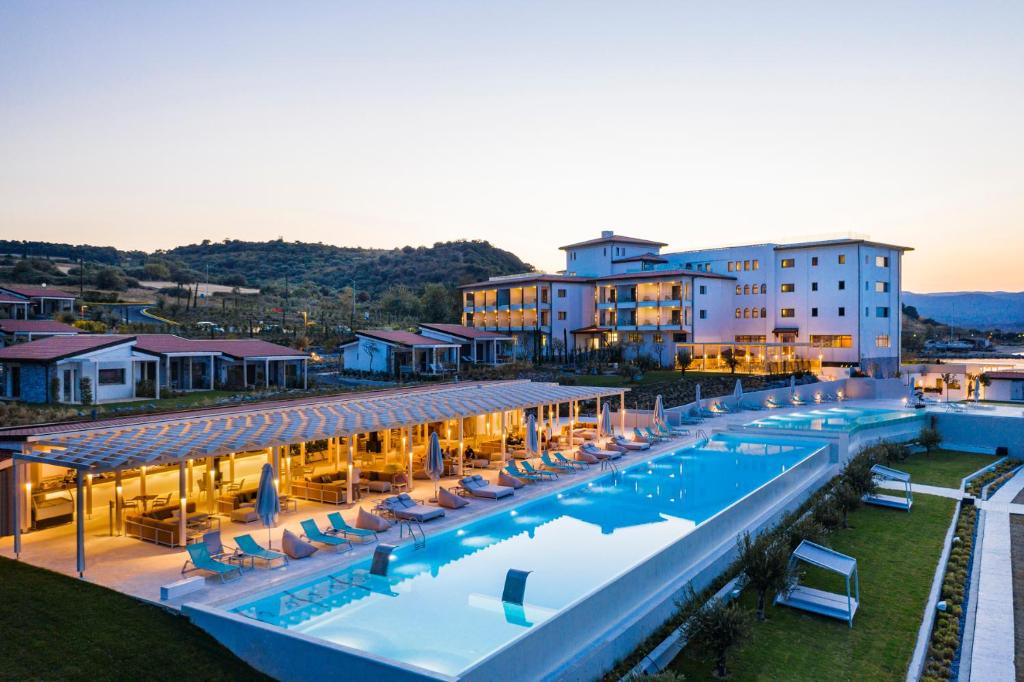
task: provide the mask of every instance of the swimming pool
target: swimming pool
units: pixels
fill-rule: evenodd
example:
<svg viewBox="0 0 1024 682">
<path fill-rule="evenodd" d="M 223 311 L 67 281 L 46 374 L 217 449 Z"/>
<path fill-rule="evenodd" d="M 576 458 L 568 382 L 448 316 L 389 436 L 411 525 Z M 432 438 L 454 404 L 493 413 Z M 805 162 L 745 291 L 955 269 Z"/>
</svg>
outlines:
<svg viewBox="0 0 1024 682">
<path fill-rule="evenodd" d="M 441 675 L 456 676 L 566 608 L 693 531 L 698 525 L 814 454 L 825 444 L 816 441 L 719 434 L 699 447 L 686 448 L 490 515 L 432 537 L 422 550 L 404 545 L 394 552 L 387 583 L 369 588 L 351 586 L 353 572 L 367 570 L 369 559 L 231 608 L 241 616 Z M 525 605 L 521 610 L 503 603 L 500 597 L 508 568 L 532 571 L 527 583 Z"/>
<path fill-rule="evenodd" d="M 901 422 L 924 418 L 923 414 L 914 411 L 871 408 L 834 407 L 774 415 L 768 415 L 745 425 L 749 427 L 758 428 L 786 429 L 841 432 L 849 432 Z"/>
</svg>

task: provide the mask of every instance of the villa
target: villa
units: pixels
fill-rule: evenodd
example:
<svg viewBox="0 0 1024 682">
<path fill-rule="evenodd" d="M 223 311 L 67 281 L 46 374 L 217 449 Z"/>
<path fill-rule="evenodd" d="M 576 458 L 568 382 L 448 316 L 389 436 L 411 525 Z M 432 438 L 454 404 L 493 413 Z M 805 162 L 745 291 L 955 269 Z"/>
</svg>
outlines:
<svg viewBox="0 0 1024 682">
<path fill-rule="evenodd" d="M 79 334 L 81 330 L 72 326 L 55 320 L 41 319 L 19 319 L 0 319 L 0 348 L 10 345 L 32 341 L 53 336 L 73 336 Z"/>
<path fill-rule="evenodd" d="M 75 295 L 44 285 L 1 284 L 0 289 L 0 310 L 4 310 L 7 316 L 14 319 L 45 318 L 51 318 L 60 313 L 71 313 L 74 309 Z"/>
<path fill-rule="evenodd" d="M 0 349 L 0 399 L 18 400 L 29 403 L 82 404 L 84 388 L 91 393 L 91 402 L 97 404 L 158 397 L 163 389 L 178 391 L 212 390 L 217 387 L 306 387 L 308 354 L 286 347 L 255 339 L 223 340 L 191 340 L 168 334 L 114 335 L 52 334 L 46 337 Z"/>
<path fill-rule="evenodd" d="M 413 374 L 440 375 L 457 372 L 460 365 L 460 354 L 464 343 L 445 334 L 428 335 L 399 330 L 375 329 L 362 329 L 355 332 L 356 339 L 340 347 L 345 369 L 395 376 Z"/>
<path fill-rule="evenodd" d="M 664 243 L 604 232 L 599 238 L 560 247 L 565 253 L 565 270 L 556 274 L 531 273 L 497 278 L 463 286 L 463 325 L 514 337 L 516 354 L 526 358 L 621 347 L 627 359 L 645 356 L 665 367 L 675 366 L 679 352 L 689 353 L 696 369 L 724 369 L 723 352 L 730 351 L 739 362 L 740 371 L 769 372 L 856 366 L 872 376 L 894 376 L 899 366 L 902 255 L 910 248 L 861 239 L 841 239 L 783 244 L 772 243 L 662 254 Z"/>
</svg>

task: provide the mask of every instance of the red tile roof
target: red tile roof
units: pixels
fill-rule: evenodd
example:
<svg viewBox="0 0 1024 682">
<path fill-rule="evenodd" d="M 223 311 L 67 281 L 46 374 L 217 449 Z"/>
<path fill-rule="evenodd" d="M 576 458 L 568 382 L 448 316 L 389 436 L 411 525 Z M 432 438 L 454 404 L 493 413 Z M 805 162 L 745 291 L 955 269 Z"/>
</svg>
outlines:
<svg viewBox="0 0 1024 682">
<path fill-rule="evenodd" d="M 65 298 L 74 299 L 75 295 L 52 287 L 37 285 L 9 284 L 0 285 L 0 289 L 13 292 L 22 296 L 28 297 Z"/>
<path fill-rule="evenodd" d="M 207 342 L 189 339 L 170 334 L 139 334 L 137 338 L 136 348 L 141 351 L 157 354 L 218 352 L 207 349 L 203 344 Z"/>
<path fill-rule="evenodd" d="M 398 330 L 357 330 L 357 336 L 365 336 L 390 343 L 406 346 L 438 346 L 451 345 L 437 339 L 434 339 L 410 332 Z"/>
<path fill-rule="evenodd" d="M 637 245 L 642 245 L 662 247 L 667 245 L 666 243 L 625 236 L 613 235 L 606 237 L 601 237 L 580 242 L 559 247 L 562 250 L 582 247 L 606 243 L 625 243 Z"/>
<path fill-rule="evenodd" d="M 82 334 L 74 336 L 53 336 L 25 343 L 13 345 L 0 349 L 0 361 L 41 362 L 50 362 L 109 347 L 118 345 L 132 341 L 135 337 L 122 335 L 89 335 Z"/>
<path fill-rule="evenodd" d="M 999 371 L 987 372 L 986 375 L 989 379 L 1016 380 L 1024 380 L 1024 371 L 1020 370 L 1003 370 Z"/>
<path fill-rule="evenodd" d="M 479 340 L 510 339 L 511 337 L 493 332 L 457 324 L 435 323 L 421 323 L 419 327 L 470 340 Z"/>
<path fill-rule="evenodd" d="M 464 289 L 501 288 L 505 286 L 517 285 L 538 282 L 588 283 L 594 278 L 556 274 L 540 273 L 525 273 L 520 275 L 504 276 L 484 281 L 461 285 L 457 288 Z"/>
<path fill-rule="evenodd" d="M 718 279 L 725 279 L 736 280 L 734 276 L 711 272 L 680 269 L 652 270 L 634 272 L 627 272 L 593 278 L 593 281 L 598 282 L 609 280 L 636 279 L 685 276 L 690 277 Z"/>
<path fill-rule="evenodd" d="M 19 320 L 5 319 L 0 321 L 0 331 L 7 333 L 56 333 L 75 334 L 80 333 L 80 330 L 72 326 L 53 320 Z"/>
<path fill-rule="evenodd" d="M 0 303 L 7 303 L 28 304 L 29 302 L 27 299 L 11 294 L 0 292 Z"/>
<path fill-rule="evenodd" d="M 238 359 L 247 358 L 290 357 L 307 356 L 307 353 L 284 346 L 257 339 L 189 339 L 169 334 L 139 334 L 136 346 L 140 351 L 158 354 L 185 353 L 219 353 Z"/>
</svg>

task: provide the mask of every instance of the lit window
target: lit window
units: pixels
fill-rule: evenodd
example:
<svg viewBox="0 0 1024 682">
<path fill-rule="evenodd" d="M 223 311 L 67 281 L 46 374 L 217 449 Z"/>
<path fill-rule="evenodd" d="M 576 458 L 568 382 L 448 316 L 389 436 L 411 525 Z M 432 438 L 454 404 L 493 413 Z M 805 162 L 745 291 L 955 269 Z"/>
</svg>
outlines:
<svg viewBox="0 0 1024 682">
<path fill-rule="evenodd" d="M 741 308 L 737 307 L 735 310 L 735 316 L 737 319 L 741 318 L 742 312 Z"/>
<path fill-rule="evenodd" d="M 736 288 L 736 295 L 742 295 L 743 291 L 743 287 L 737 283 Z"/>
<path fill-rule="evenodd" d="M 757 307 L 752 310 L 752 317 L 756 319 L 760 317 L 760 311 Z"/>
<path fill-rule="evenodd" d="M 876 347 L 881 348 L 891 348 L 891 343 L 889 335 L 880 335 L 876 337 Z"/>
<path fill-rule="evenodd" d="M 566 311 L 558 311 L 557 315 L 557 319 L 561 321 L 563 321 L 567 319 L 567 315 Z"/>
<path fill-rule="evenodd" d="M 664 339 L 662 334 L 661 333 L 657 333 L 652 336 L 652 342 L 655 344 L 659 344 L 663 343 Z"/>
<path fill-rule="evenodd" d="M 795 265 L 795 261 L 791 257 L 787 259 L 782 259 L 780 264 L 781 268 L 793 268 Z"/>
<path fill-rule="evenodd" d="M 759 268 L 759 260 L 756 259 L 752 261 L 752 269 L 754 270 L 758 270 Z"/>
<path fill-rule="evenodd" d="M 749 295 L 750 293 L 750 285 L 745 285 L 744 288 L 744 294 Z"/>
<path fill-rule="evenodd" d="M 733 272 L 734 270 L 734 263 L 730 261 L 727 265 L 727 271 L 729 272 Z"/>
<path fill-rule="evenodd" d="M 795 283 L 782 283 L 780 288 L 782 293 L 790 293 L 795 292 Z"/>
<path fill-rule="evenodd" d="M 839 265 L 840 264 L 845 264 L 846 262 L 846 258 L 845 254 L 839 254 L 837 260 Z"/>
<path fill-rule="evenodd" d="M 885 256 L 875 256 L 875 263 L 876 267 L 889 267 L 889 257 Z"/>
<path fill-rule="evenodd" d="M 743 262 L 743 268 L 746 272 L 750 270 L 750 262 L 751 261 L 747 260 Z"/>
<path fill-rule="evenodd" d="M 887 293 L 889 290 L 889 282 L 883 281 L 876 281 L 875 286 L 875 291 L 879 293 Z"/>
<path fill-rule="evenodd" d="M 785 318 L 791 318 L 795 317 L 795 308 L 782 308 L 780 312 L 780 317 Z"/>
<path fill-rule="evenodd" d="M 743 312 L 743 317 L 749 319 L 751 316 L 751 312 L 749 308 L 745 308 Z"/>
</svg>

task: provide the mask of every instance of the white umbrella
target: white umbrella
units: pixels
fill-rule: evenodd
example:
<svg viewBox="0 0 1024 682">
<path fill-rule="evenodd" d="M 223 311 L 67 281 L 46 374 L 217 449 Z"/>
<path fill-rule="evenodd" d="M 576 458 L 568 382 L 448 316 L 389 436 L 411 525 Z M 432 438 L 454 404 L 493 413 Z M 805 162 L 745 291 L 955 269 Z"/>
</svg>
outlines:
<svg viewBox="0 0 1024 682">
<path fill-rule="evenodd" d="M 614 431 L 611 420 L 610 409 L 608 402 L 605 402 L 602 408 L 602 416 L 601 420 L 602 430 L 602 435 L 609 436 L 614 435 Z"/>
<path fill-rule="evenodd" d="M 974 395 L 973 397 L 975 402 L 978 402 L 980 399 L 980 394 L 981 386 L 980 377 L 976 377 L 974 385 Z"/>
<path fill-rule="evenodd" d="M 654 419 L 657 424 L 666 425 L 666 416 L 663 402 L 663 398 L 661 394 L 657 394 L 653 411 Z"/>
<path fill-rule="evenodd" d="M 434 498 L 436 501 L 438 494 L 439 480 L 443 474 L 444 470 L 444 464 L 443 455 L 438 436 L 436 432 L 432 432 L 430 437 L 428 449 L 428 454 L 425 468 L 428 475 L 435 484 L 435 494 Z"/>
<path fill-rule="evenodd" d="M 737 378 L 735 385 L 733 395 L 735 399 L 737 408 L 739 406 L 743 396 L 743 389 L 741 380 Z"/>
<path fill-rule="evenodd" d="M 539 448 L 536 420 L 534 414 L 529 414 L 527 421 L 527 434 L 526 447 L 528 451 L 538 455 L 540 450 Z"/>
<path fill-rule="evenodd" d="M 697 384 L 695 388 L 695 408 L 699 416 L 703 415 L 703 411 L 701 395 L 701 385 Z"/>
</svg>

